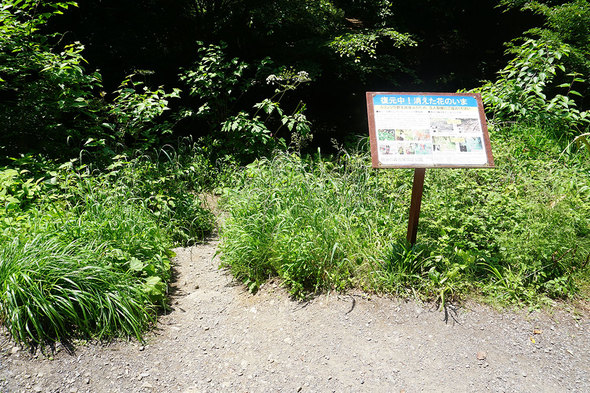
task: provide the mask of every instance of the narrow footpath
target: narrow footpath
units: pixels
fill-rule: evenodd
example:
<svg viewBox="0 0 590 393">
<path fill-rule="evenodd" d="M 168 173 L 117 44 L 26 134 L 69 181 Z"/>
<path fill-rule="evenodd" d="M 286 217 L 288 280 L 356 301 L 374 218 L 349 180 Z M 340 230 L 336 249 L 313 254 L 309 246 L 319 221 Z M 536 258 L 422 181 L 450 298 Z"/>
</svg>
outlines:
<svg viewBox="0 0 590 393">
<path fill-rule="evenodd" d="M 177 250 L 172 288 L 172 311 L 160 318 L 156 329 L 147 335 L 145 344 L 129 341 L 80 345 L 73 350 L 58 345 L 57 352 L 50 357 L 21 350 L 3 334 L 0 339 L 0 392 L 126 392 L 427 392 L 590 392 L 590 317 L 560 310 L 553 312 L 497 311 L 487 306 L 470 303 L 446 313 L 429 304 L 366 295 L 360 292 L 322 295 L 304 303 L 293 301 L 277 283 L 268 283 L 255 295 L 250 294 L 225 271 L 218 269 L 217 239 L 203 245 Z"/>
</svg>

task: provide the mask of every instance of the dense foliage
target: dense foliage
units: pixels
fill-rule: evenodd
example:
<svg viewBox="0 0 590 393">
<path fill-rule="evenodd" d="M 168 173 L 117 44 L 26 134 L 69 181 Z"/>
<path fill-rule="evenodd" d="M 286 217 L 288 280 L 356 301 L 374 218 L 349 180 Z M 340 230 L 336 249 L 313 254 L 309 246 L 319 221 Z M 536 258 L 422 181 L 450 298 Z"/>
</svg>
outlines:
<svg viewBox="0 0 590 393">
<path fill-rule="evenodd" d="M 206 194 L 224 189 L 223 264 L 254 291 L 268 277 L 278 275 L 296 296 L 312 291 L 353 287 L 444 299 L 476 291 L 492 299 L 538 304 L 552 298 L 588 296 L 589 224 L 590 80 L 590 6 L 587 0 L 417 1 L 381 0 L 177 0 L 166 2 L 119 0 L 76 2 L 65 0 L 3 0 L 0 6 L 0 321 L 18 341 L 37 343 L 79 335 L 98 337 L 123 335 L 140 337 L 165 304 L 172 246 L 196 244 L 215 228 L 214 215 L 204 202 Z M 349 153 L 341 147 L 366 131 L 364 91 L 453 91 L 459 89 L 481 91 L 492 130 L 492 145 L 499 168 L 487 171 L 447 170 L 428 171 L 419 245 L 411 247 L 403 242 L 411 172 L 370 170 L 364 149 Z"/>
<path fill-rule="evenodd" d="M 14 337 L 25 342 L 43 342 L 57 338 L 65 339 L 73 335 L 84 335 L 100 337 L 124 334 L 140 337 L 143 331 L 154 322 L 158 306 L 165 306 L 173 244 L 191 244 L 210 232 L 213 226 L 213 216 L 198 196 L 206 182 L 205 177 L 213 177 L 213 168 L 207 165 L 202 150 L 188 149 L 193 145 L 183 145 L 177 151 L 184 153 L 181 159 L 173 149 L 160 152 L 168 158 L 160 161 L 144 156 L 133 159 L 118 156 L 100 173 L 74 159 L 60 166 L 31 156 L 16 160 L 11 168 L 0 166 L 0 319 L 9 329 Z"/>
<path fill-rule="evenodd" d="M 0 95 L 2 103 L 0 107 L 0 152 L 37 152 L 51 153 L 64 148 L 69 143 L 79 148 L 85 137 L 90 137 L 100 133 L 100 126 L 94 120 L 101 108 L 101 97 L 94 92 L 101 87 L 101 76 L 97 73 L 86 73 L 83 67 L 84 63 L 81 53 L 84 47 L 81 43 L 75 42 L 58 45 L 59 37 L 57 33 L 45 33 L 40 31 L 51 16 L 62 12 L 74 3 L 66 2 L 4 1 L 0 9 Z"/>
<path fill-rule="evenodd" d="M 408 294 L 418 292 L 437 296 L 440 300 L 476 289 L 500 300 L 534 302 L 550 297 L 569 297 L 576 293 L 579 283 L 587 279 L 590 250 L 590 183 L 588 161 L 582 164 L 576 158 L 558 162 L 559 151 L 540 129 L 527 129 L 534 134 L 534 146 L 544 149 L 531 151 L 532 145 L 521 140 L 519 128 L 502 130 L 504 135 L 495 133 L 497 170 L 428 170 L 421 217 L 419 241 L 413 248 L 405 243 L 412 171 L 375 171 L 370 168 L 370 159 L 364 154 L 343 154 L 336 160 L 317 158 L 307 161 L 295 155 L 279 155 L 271 161 L 261 159 L 245 168 L 239 186 L 227 191 L 225 207 L 229 213 L 222 229 L 222 261 L 253 290 L 270 277 L 279 275 L 295 296 L 322 289 L 340 289 L 352 286 Z"/>
</svg>

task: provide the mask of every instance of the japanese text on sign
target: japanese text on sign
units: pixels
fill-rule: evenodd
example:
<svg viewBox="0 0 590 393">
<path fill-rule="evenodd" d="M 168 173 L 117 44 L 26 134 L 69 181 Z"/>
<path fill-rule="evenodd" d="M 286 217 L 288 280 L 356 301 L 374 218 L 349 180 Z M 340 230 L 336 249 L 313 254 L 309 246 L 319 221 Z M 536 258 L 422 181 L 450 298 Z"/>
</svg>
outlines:
<svg viewBox="0 0 590 393">
<path fill-rule="evenodd" d="M 374 167 L 434 167 L 438 166 L 457 167 L 489 167 L 494 165 L 480 96 L 476 94 L 406 93 L 367 93 L 373 161 Z"/>
</svg>

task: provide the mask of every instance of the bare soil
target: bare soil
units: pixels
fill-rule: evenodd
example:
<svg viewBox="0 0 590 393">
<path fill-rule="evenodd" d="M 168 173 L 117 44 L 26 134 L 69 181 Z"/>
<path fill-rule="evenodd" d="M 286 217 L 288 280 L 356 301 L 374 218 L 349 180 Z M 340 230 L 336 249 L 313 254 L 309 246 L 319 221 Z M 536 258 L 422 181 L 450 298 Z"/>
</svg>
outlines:
<svg viewBox="0 0 590 393">
<path fill-rule="evenodd" d="M 590 392 L 590 319 L 587 312 L 578 313 L 556 310 L 552 312 L 498 311 L 488 306 L 472 303 L 444 312 L 432 305 L 358 293 L 321 295 L 307 302 L 293 301 L 277 283 L 268 283 L 255 295 L 250 294 L 225 271 L 218 269 L 217 241 L 213 240 L 203 245 L 176 250 L 175 279 L 172 285 L 172 310 L 159 318 L 157 328 L 147 335 L 145 345 L 134 341 L 119 341 L 108 343 L 80 343 L 73 349 L 58 345 L 51 356 L 20 349 L 4 334 L 0 339 L 0 392 L 402 392 Z"/>
</svg>

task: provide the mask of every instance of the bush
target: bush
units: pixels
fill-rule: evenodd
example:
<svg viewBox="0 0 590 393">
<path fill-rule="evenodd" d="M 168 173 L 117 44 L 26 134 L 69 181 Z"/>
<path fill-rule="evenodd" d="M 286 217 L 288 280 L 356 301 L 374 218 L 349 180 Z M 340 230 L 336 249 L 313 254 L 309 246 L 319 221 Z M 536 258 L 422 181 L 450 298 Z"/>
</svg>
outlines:
<svg viewBox="0 0 590 393">
<path fill-rule="evenodd" d="M 590 253 L 590 179 L 584 157 L 568 157 L 558 162 L 560 148 L 539 129 L 534 129 L 535 151 L 521 135 L 525 130 L 505 130 L 505 137 L 494 134 L 497 169 L 488 170 L 436 169 L 427 171 L 417 246 L 405 245 L 412 172 L 407 170 L 371 170 L 368 156 L 361 154 L 343 155 L 334 161 L 320 159 L 306 160 L 294 155 L 279 154 L 274 160 L 260 160 L 245 168 L 238 188 L 227 192 L 223 200 L 228 214 L 221 231 L 222 264 L 254 290 L 270 276 L 280 276 L 295 296 L 302 296 L 311 291 L 357 287 L 404 294 L 416 293 L 428 297 L 437 297 L 440 301 L 475 290 L 502 301 L 524 301 L 533 304 L 547 298 L 574 296 L 580 283 L 588 280 L 588 267 L 584 262 Z"/>
<path fill-rule="evenodd" d="M 78 42 L 61 44 L 63 37 L 56 33 L 46 33 L 48 21 L 54 16 L 75 5 L 73 1 L 28 1 L 4 0 L 0 9 L 0 94 L 4 103 L 0 107 L 0 152 L 11 154 L 37 152 L 60 157 L 75 154 L 88 138 L 99 139 L 105 135 L 99 120 L 104 114 L 104 102 L 98 91 L 102 88 L 102 78 L 98 72 L 88 72 L 83 68 L 86 62 L 82 56 L 84 46 Z"/>
<path fill-rule="evenodd" d="M 590 114 L 586 111 L 580 111 L 571 95 L 580 95 L 573 87 L 574 83 L 581 83 L 585 82 L 577 73 L 566 74 L 569 82 L 556 86 L 554 82 L 559 70 L 565 73 L 564 58 L 568 56 L 571 50 L 566 44 L 548 39 L 527 39 L 522 44 L 509 50 L 515 56 L 499 74 L 498 78 L 494 83 L 490 82 L 475 90 L 482 92 L 482 98 L 487 109 L 497 123 L 511 121 L 517 121 L 521 123 L 537 124 L 549 128 L 554 128 L 557 135 L 571 137 L 577 135 L 590 124 Z M 565 94 L 554 94 L 557 88 L 564 89 Z"/>
<path fill-rule="evenodd" d="M 169 159 L 162 162 L 146 159 L 126 161 L 120 156 L 106 172 L 91 171 L 74 160 L 60 166 L 29 156 L 16 161 L 14 168 L 0 168 L 0 316 L 0 320 L 17 340 L 29 343 L 42 343 L 79 335 L 99 338 L 120 335 L 141 337 L 142 333 L 155 319 L 158 306 L 165 306 L 170 267 L 172 239 L 185 243 L 195 242 L 212 229 L 214 223 L 212 213 L 204 208 L 196 192 L 203 190 L 202 167 L 207 162 L 199 151 L 186 147 L 185 152 L 194 154 L 175 159 L 169 154 Z"/>
</svg>

